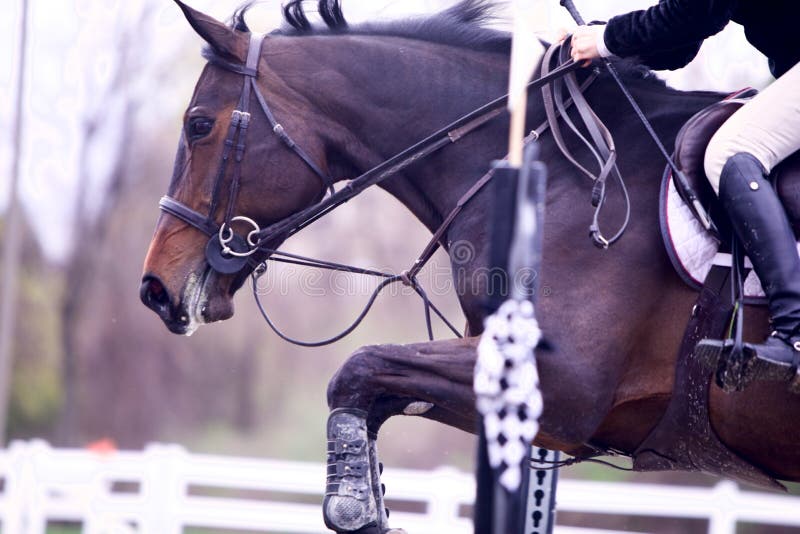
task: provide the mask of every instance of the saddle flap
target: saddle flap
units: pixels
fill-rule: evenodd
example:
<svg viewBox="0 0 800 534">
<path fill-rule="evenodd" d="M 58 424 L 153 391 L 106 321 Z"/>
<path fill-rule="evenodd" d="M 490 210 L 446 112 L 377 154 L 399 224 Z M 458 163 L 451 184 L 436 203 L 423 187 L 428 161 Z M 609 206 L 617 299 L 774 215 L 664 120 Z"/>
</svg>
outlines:
<svg viewBox="0 0 800 534">
<path fill-rule="evenodd" d="M 675 161 L 686 177 L 689 185 L 697 195 L 701 203 L 705 206 L 710 206 L 715 200 L 715 194 L 706 177 L 704 167 L 705 152 L 710 140 L 724 122 L 750 98 L 756 94 L 756 90 L 746 89 L 730 96 L 700 111 L 687 121 L 678 133 L 675 143 Z M 680 184 L 675 184 L 682 199 L 687 200 L 687 192 L 680 189 Z"/>
</svg>

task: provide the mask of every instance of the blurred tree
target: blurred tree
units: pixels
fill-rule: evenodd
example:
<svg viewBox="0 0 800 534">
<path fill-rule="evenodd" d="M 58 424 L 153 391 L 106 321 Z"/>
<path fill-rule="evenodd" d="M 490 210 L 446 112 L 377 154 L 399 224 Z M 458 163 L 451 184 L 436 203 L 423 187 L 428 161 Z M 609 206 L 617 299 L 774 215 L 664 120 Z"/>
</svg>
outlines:
<svg viewBox="0 0 800 534">
<path fill-rule="evenodd" d="M 64 398 L 56 439 L 58 445 L 78 445 L 78 381 L 80 320 L 90 302 L 86 297 L 90 286 L 97 274 L 96 252 L 106 236 L 109 216 L 116 210 L 129 178 L 127 173 L 132 139 L 135 134 L 135 118 L 137 109 L 141 103 L 141 95 L 131 89 L 135 87 L 134 81 L 143 71 L 143 52 L 141 42 L 146 42 L 148 23 L 152 13 L 151 4 L 146 3 L 134 21 L 119 19 L 120 30 L 111 33 L 117 37 L 113 45 L 114 56 L 109 64 L 112 71 L 107 84 L 92 100 L 92 106 L 85 113 L 78 171 L 79 178 L 72 222 L 72 248 L 64 268 L 64 291 L 61 306 L 62 383 Z M 89 204 L 91 189 L 97 182 L 93 180 L 93 156 L 100 152 L 108 164 L 99 205 L 92 211 Z M 88 62 L 87 69 L 95 68 L 94 63 Z"/>
<path fill-rule="evenodd" d="M 8 435 L 13 438 L 24 438 L 34 436 L 48 436 L 57 417 L 61 398 L 61 387 L 58 373 L 60 349 L 57 336 L 59 317 L 56 307 L 61 293 L 61 284 L 57 269 L 46 261 L 23 212 L 19 221 L 21 248 L 20 267 L 17 282 L 17 298 L 15 327 L 12 337 L 13 342 L 12 353 L 13 364 L 8 413 Z M 8 236 L 5 232 L 5 224 L 0 219 L 0 246 Z"/>
<path fill-rule="evenodd" d="M 17 50 L 17 76 L 12 128 L 13 152 L 10 173 L 10 183 L 4 243 L 2 249 L 2 271 L 0 275 L 0 348 L 0 443 L 5 443 L 8 420 L 9 390 L 11 381 L 10 375 L 13 364 L 13 334 L 16 329 L 17 288 L 19 276 L 20 253 L 21 249 L 20 234 L 19 194 L 20 168 L 22 153 L 23 123 L 28 40 L 28 0 L 22 0 L 20 7 L 21 13 L 19 21 L 19 38 Z"/>
<path fill-rule="evenodd" d="M 64 295 L 61 305 L 64 403 L 59 425 L 57 445 L 77 445 L 106 436 L 114 439 L 120 446 L 136 448 L 152 440 L 189 435 L 218 420 L 238 432 L 249 432 L 255 421 L 254 391 L 257 349 L 250 344 L 243 325 L 232 324 L 221 336 L 218 331 L 202 341 L 173 337 L 139 301 L 137 293 L 141 262 L 158 208 L 157 200 L 172 167 L 174 136 L 165 134 L 163 129 L 178 121 L 180 108 L 171 108 L 167 117 L 157 114 L 157 122 L 147 122 L 147 113 L 139 113 L 143 102 L 148 101 L 146 112 L 175 96 L 171 81 L 183 75 L 181 62 L 169 57 L 170 65 L 152 63 L 153 55 L 148 53 L 151 10 L 145 10 L 136 22 L 124 21 L 115 43 L 110 79 L 105 89 L 93 98 L 93 107 L 85 114 L 78 189 L 73 222 L 74 246 L 65 266 Z M 98 158 L 103 176 L 97 177 Z M 98 181 L 102 186 L 102 195 L 98 195 Z"/>
</svg>

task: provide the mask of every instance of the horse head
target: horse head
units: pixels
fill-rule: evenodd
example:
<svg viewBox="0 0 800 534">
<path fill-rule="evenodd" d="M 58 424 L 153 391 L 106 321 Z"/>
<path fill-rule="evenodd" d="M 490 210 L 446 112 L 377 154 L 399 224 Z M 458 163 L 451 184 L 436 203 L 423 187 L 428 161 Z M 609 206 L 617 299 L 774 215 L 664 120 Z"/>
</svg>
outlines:
<svg viewBox="0 0 800 534">
<path fill-rule="evenodd" d="M 230 27 L 176 0 L 189 23 L 208 45 L 203 54 L 209 59 L 196 85 L 193 96 L 183 117 L 183 126 L 171 181 L 144 264 L 140 295 L 144 304 L 155 311 L 173 333 L 189 335 L 201 324 L 227 319 L 233 315 L 233 296 L 266 253 L 258 249 L 250 258 L 222 269 L 212 268 L 206 249 L 225 237 L 244 243 L 255 227 L 263 228 L 307 206 L 322 196 L 328 183 L 325 179 L 325 149 L 314 127 L 320 123 L 312 119 L 292 95 L 291 89 L 272 72 L 261 56 L 261 49 L 269 39 L 253 38 L 239 14 L 238 22 Z M 279 243 L 273 239 L 267 246 L 274 249 Z"/>
</svg>

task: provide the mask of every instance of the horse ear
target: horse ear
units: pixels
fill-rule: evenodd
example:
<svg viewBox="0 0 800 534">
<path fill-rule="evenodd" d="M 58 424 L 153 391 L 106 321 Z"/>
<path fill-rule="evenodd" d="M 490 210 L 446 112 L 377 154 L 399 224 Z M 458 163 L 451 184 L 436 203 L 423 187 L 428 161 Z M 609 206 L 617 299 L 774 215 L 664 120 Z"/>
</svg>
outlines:
<svg viewBox="0 0 800 534">
<path fill-rule="evenodd" d="M 190 7 L 180 0 L 174 0 L 181 9 L 192 28 L 219 54 L 233 57 L 240 61 L 245 61 L 247 44 L 242 34 L 211 17 Z"/>
</svg>

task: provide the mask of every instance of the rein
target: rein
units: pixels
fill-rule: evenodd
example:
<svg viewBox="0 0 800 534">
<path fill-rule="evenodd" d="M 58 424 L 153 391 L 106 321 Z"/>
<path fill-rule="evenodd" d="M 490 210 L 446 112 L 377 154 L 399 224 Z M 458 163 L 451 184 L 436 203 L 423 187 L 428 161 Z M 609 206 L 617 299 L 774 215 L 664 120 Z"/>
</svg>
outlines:
<svg viewBox="0 0 800 534">
<path fill-rule="evenodd" d="M 432 314 L 436 314 L 457 337 L 463 337 L 431 301 L 417 280 L 417 276 L 441 245 L 443 237 L 464 206 L 492 180 L 494 173 L 491 169 L 462 196 L 410 268 L 400 274 L 383 272 L 315 259 L 271 249 L 268 244 L 285 240 L 356 196 L 369 187 L 380 183 L 414 163 L 459 140 L 502 114 L 508 101 L 506 94 L 467 114 L 349 182 L 336 192 L 331 176 L 324 173 L 291 137 L 273 115 L 256 82 L 261 46 L 265 35 L 252 34 L 245 65 L 232 63 L 210 52 L 203 54 L 213 65 L 244 76 L 244 85 L 237 109 L 233 111 L 213 191 L 212 202 L 207 216 L 168 196 L 163 196 L 159 202 L 160 209 L 194 227 L 210 237 L 206 250 L 206 258 L 211 268 L 222 274 L 236 274 L 248 265 L 252 270 L 253 294 L 260 312 L 271 329 L 283 340 L 303 347 L 318 347 L 334 343 L 350 334 L 365 318 L 380 292 L 389 285 L 400 282 L 414 290 L 422 298 L 429 339 L 433 340 Z M 351 325 L 335 336 L 318 342 L 306 342 L 294 339 L 281 332 L 266 312 L 258 293 L 258 280 L 267 272 L 266 260 L 383 278 L 374 290 L 364 308 Z M 246 134 L 252 117 L 248 111 L 252 92 L 274 133 L 318 176 L 330 194 L 314 204 L 264 229 L 251 219 L 233 214 L 239 189 L 240 167 L 245 148 Z M 581 93 L 597 78 L 595 72 L 579 88 L 574 73 L 581 64 L 568 60 L 554 69 L 543 63 L 540 77 L 528 83 L 528 88 L 546 90 L 548 84 L 567 76 L 570 97 L 564 100 L 559 90 L 556 109 L 547 111 L 547 120 L 526 137 L 525 142 L 535 141 L 549 128 L 561 139 L 557 121 L 560 115 L 574 128 L 565 111 L 574 104 L 584 116 L 583 106 L 588 107 Z M 222 183 L 233 150 L 234 164 L 230 194 L 222 225 L 217 225 L 213 218 L 220 201 Z M 244 237 L 234 233 L 231 225 L 237 221 L 249 224 L 253 229 Z M 594 181 L 604 183 L 608 171 L 603 170 Z M 554 53 L 561 45 L 553 45 L 548 52 L 547 64 Z M 258 263 L 252 256 L 256 253 L 266 254 L 266 259 Z"/>
<path fill-rule="evenodd" d="M 631 202 L 627 188 L 616 164 L 617 155 L 614 141 L 611 133 L 590 107 L 583 94 L 585 87 L 579 87 L 573 73 L 542 88 L 543 103 L 556 145 L 569 162 L 594 182 L 592 194 L 592 204 L 595 210 L 590 230 L 590 236 L 596 247 L 606 249 L 620 239 L 629 225 L 631 210 Z M 606 188 L 607 178 L 612 174 L 619 183 L 625 204 L 625 217 L 616 233 L 611 238 L 606 238 L 601 231 L 599 218 L 606 201 Z M 574 156 L 564 141 L 558 121 L 559 115 L 569 128 L 594 157 L 600 169 L 596 175 L 584 167 Z M 549 47 L 542 61 L 542 73 L 549 72 L 554 58 L 561 64 L 569 59 L 569 50 L 563 47 Z M 581 119 L 589 134 L 591 141 L 587 140 L 566 112 L 566 106 L 563 94 L 565 86 Z"/>
<path fill-rule="evenodd" d="M 258 245 L 277 237 L 284 239 L 289 237 L 362 192 L 368 187 L 379 184 L 417 161 L 430 155 L 448 145 L 455 143 L 465 136 L 501 114 L 505 109 L 508 99 L 507 94 L 462 117 L 412 146 L 354 179 L 334 194 L 317 204 L 295 214 L 258 232 Z M 528 84 L 529 89 L 537 89 L 577 69 L 581 65 L 574 63 L 565 64 L 549 73 Z"/>
</svg>

